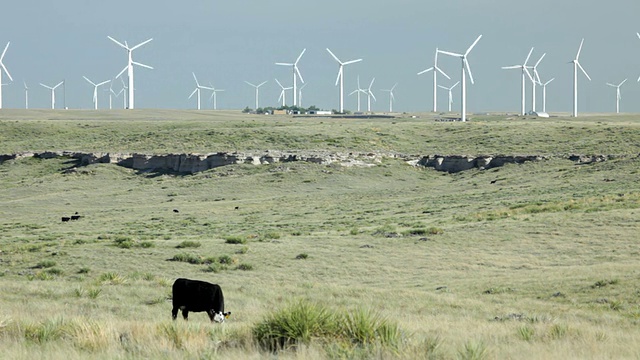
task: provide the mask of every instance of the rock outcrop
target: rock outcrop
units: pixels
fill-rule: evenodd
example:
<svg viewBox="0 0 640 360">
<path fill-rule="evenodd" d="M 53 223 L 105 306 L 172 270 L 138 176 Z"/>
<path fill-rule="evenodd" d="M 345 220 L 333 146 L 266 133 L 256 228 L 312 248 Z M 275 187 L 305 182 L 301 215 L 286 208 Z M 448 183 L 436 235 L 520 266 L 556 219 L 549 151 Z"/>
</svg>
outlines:
<svg viewBox="0 0 640 360">
<path fill-rule="evenodd" d="M 488 169 L 503 166 L 507 164 L 522 164 L 526 162 L 548 160 L 550 156 L 530 155 L 482 155 L 478 156 L 458 155 L 440 155 L 414 156 L 392 153 L 371 152 L 367 153 L 342 153 L 315 151 L 288 152 L 284 151 L 266 151 L 260 154 L 235 152 L 231 153 L 222 152 L 206 154 L 151 154 L 129 153 L 92 153 L 65 151 L 47 151 L 45 152 L 28 152 L 5 155 L 0 155 L 0 163 L 11 160 L 29 157 L 45 159 L 60 157 L 65 157 L 77 160 L 77 166 L 84 166 L 97 163 L 112 163 L 144 172 L 158 171 L 191 174 L 222 166 L 237 164 L 250 164 L 257 165 L 299 161 L 326 165 L 333 164 L 338 164 L 342 166 L 353 166 L 366 167 L 375 166 L 381 163 L 383 159 L 400 159 L 413 166 L 420 166 L 432 168 L 436 170 L 452 173 L 474 169 Z M 569 155 L 562 157 L 580 164 L 605 161 L 624 156 L 618 155 Z"/>
</svg>

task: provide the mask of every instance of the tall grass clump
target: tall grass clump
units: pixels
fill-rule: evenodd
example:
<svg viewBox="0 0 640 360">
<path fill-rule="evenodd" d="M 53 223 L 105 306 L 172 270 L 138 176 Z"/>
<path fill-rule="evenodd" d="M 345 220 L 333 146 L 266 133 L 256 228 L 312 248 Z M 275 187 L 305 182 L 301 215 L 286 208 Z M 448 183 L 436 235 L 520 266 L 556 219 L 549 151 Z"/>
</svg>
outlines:
<svg viewBox="0 0 640 360">
<path fill-rule="evenodd" d="M 336 333 L 337 327 L 336 317 L 325 308 L 317 304 L 304 301 L 299 301 L 289 305 L 283 309 L 269 315 L 261 322 L 256 325 L 253 329 L 253 334 L 255 338 L 261 345 L 270 350 L 274 351 L 294 347 L 299 344 L 310 344 L 312 340 L 325 337 Z"/>
<path fill-rule="evenodd" d="M 308 345 L 314 342 L 321 344 L 341 344 L 341 351 L 355 348 L 396 350 L 400 343 L 401 333 L 399 327 L 379 315 L 368 310 L 358 309 L 352 312 L 337 313 L 315 303 L 301 300 L 290 304 L 283 309 L 271 314 L 253 328 L 253 335 L 260 345 L 272 351 L 283 349 L 295 348 L 301 344 Z"/>
<path fill-rule="evenodd" d="M 184 241 L 179 244 L 175 247 L 180 249 L 183 248 L 197 248 L 201 246 L 201 243 L 197 241 Z"/>
<path fill-rule="evenodd" d="M 470 341 L 465 343 L 463 347 L 458 351 L 458 358 L 462 360 L 480 360 L 485 359 L 489 357 L 487 346 L 483 342 L 479 341 Z"/>
<path fill-rule="evenodd" d="M 247 241 L 246 238 L 244 238 L 240 236 L 225 236 L 224 239 L 226 244 L 246 244 Z"/>
</svg>

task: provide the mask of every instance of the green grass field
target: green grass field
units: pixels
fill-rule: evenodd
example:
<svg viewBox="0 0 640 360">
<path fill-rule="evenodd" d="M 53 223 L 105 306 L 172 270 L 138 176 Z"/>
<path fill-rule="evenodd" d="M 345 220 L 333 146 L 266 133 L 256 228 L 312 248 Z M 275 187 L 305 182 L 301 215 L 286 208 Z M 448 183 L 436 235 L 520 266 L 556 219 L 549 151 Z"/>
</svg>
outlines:
<svg viewBox="0 0 640 360">
<path fill-rule="evenodd" d="M 135 110 L 131 111 L 1 111 L 0 116 L 0 154 L 52 150 L 96 152 L 195 153 L 278 150 L 379 151 L 418 155 L 443 154 L 533 154 L 549 156 L 549 160 L 452 174 L 409 165 L 400 160 L 386 159 L 378 166 L 365 168 L 301 163 L 226 166 L 190 175 L 139 172 L 112 164 L 95 164 L 67 172 L 75 163 L 68 158 L 8 160 L 0 164 L 0 344 L 2 358 L 21 359 L 207 358 L 248 359 L 276 357 L 256 339 L 256 329 L 273 315 L 301 304 L 316 304 L 331 313 L 347 315 L 332 320 L 344 326 L 352 315 L 363 314 L 398 327 L 397 342 L 364 341 L 343 329 L 331 335 L 315 335 L 276 355 L 280 358 L 585 359 L 640 357 L 640 270 L 638 241 L 640 230 L 640 116 L 631 115 L 541 119 L 477 115 L 468 123 L 436 122 L 431 114 L 387 120 L 302 118 L 244 115 L 237 112 Z M 204 313 L 191 313 L 189 322 L 171 320 L 171 283 L 180 276 L 218 283 L 224 289 L 226 310 L 233 313 L 224 325 L 212 324 Z M 617 155 L 608 161 L 582 165 L 566 159 L 567 154 Z M 82 219 L 61 223 L 60 218 L 78 212 Z"/>
</svg>

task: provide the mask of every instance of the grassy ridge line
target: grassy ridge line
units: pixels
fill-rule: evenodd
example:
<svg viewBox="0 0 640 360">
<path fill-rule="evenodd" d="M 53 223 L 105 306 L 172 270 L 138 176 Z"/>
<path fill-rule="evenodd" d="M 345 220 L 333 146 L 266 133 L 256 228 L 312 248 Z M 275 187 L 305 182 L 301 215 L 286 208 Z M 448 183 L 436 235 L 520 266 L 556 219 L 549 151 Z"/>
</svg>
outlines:
<svg viewBox="0 0 640 360">
<path fill-rule="evenodd" d="M 96 152 L 182 153 L 200 153 L 263 150 L 385 151 L 412 154 L 529 154 L 544 155 L 582 153 L 587 154 L 640 154 L 640 127 L 636 116 L 597 116 L 574 119 L 568 118 L 509 120 L 504 116 L 477 116 L 469 123 L 436 123 L 432 114 L 422 114 L 417 118 L 406 117 L 390 120 L 301 118 L 249 115 L 231 111 L 212 112 L 147 110 L 125 111 L 22 111 L 14 110 L 0 113 L 0 153 L 10 154 L 25 151 L 49 151 L 62 150 Z"/>
</svg>

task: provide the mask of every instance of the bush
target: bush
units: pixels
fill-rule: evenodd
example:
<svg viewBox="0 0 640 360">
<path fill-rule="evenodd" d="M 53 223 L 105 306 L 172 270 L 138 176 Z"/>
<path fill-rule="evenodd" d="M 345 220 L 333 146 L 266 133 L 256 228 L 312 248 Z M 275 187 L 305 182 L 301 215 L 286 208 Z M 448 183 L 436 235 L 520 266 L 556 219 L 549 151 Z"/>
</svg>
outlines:
<svg viewBox="0 0 640 360">
<path fill-rule="evenodd" d="M 180 249 L 183 248 L 197 248 L 201 246 L 201 243 L 196 241 L 184 241 L 179 244 L 175 247 Z"/>
<path fill-rule="evenodd" d="M 263 238 L 266 240 L 280 239 L 281 236 L 280 233 L 274 232 L 268 232 L 263 235 Z"/>
<path fill-rule="evenodd" d="M 224 239 L 227 244 L 244 244 L 246 243 L 246 239 L 239 236 L 228 236 L 224 237 Z"/>
<path fill-rule="evenodd" d="M 225 264 L 230 265 L 228 264 L 233 264 L 235 261 L 231 256 L 227 255 L 223 255 L 218 258 L 218 262 L 221 264 Z"/>
<path fill-rule="evenodd" d="M 117 284 L 122 284 L 126 282 L 127 278 L 117 273 L 113 272 L 106 272 L 108 273 L 103 273 L 98 279 L 99 283 L 104 283 L 116 285 Z"/>
<path fill-rule="evenodd" d="M 170 259 L 168 260 L 173 261 L 186 262 L 192 264 L 202 264 L 204 260 L 200 257 L 196 255 L 185 253 L 180 253 L 175 255 Z"/>
<path fill-rule="evenodd" d="M 241 263 L 243 264 L 239 264 L 236 268 L 236 270 L 241 270 L 248 271 L 253 270 L 253 266 L 251 264 Z"/>
<path fill-rule="evenodd" d="M 346 343 L 364 347 L 380 347 L 395 350 L 400 345 L 401 333 L 398 327 L 379 315 L 370 311 L 359 309 L 349 313 L 337 314 L 319 305 L 305 301 L 299 301 L 289 305 L 283 309 L 267 316 L 267 318 L 255 326 L 252 331 L 255 338 L 262 346 L 272 351 L 294 347 L 300 344 L 308 344 L 313 340 L 317 340 L 321 343 L 329 344 L 334 343 Z"/>
<path fill-rule="evenodd" d="M 236 251 L 235 253 L 238 254 L 245 254 L 249 251 L 249 247 L 247 246 L 243 246 L 243 247 Z"/>
<path fill-rule="evenodd" d="M 308 254 L 304 253 L 302 253 L 298 255 L 294 258 L 299 259 L 306 259 L 308 258 Z"/>
<path fill-rule="evenodd" d="M 35 264 L 34 268 L 50 268 L 56 265 L 56 262 L 52 260 L 44 260 L 42 261 L 40 261 L 36 266 Z"/>
<path fill-rule="evenodd" d="M 218 273 L 219 272 L 227 269 L 227 266 L 219 263 L 212 263 L 208 265 L 204 270 L 206 272 Z"/>
</svg>

